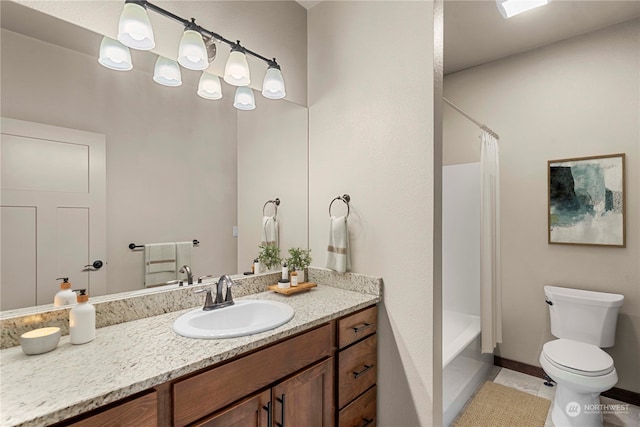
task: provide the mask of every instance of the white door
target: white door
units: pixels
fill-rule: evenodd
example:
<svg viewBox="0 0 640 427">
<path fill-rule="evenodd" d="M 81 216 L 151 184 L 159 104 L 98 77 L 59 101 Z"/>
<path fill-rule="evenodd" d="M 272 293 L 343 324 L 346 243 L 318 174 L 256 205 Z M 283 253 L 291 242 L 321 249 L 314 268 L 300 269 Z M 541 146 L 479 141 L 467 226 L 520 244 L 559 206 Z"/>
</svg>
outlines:
<svg viewBox="0 0 640 427">
<path fill-rule="evenodd" d="M 93 296 L 105 294 L 107 281 L 106 262 L 106 163 L 104 135 L 6 118 L 2 118 L 0 132 L 0 210 L 0 306 L 2 310 L 52 303 L 54 295 L 59 289 L 55 278 L 68 277 L 74 290 L 84 288 Z M 105 264 L 100 268 L 94 270 L 92 263 L 99 260 Z"/>
</svg>

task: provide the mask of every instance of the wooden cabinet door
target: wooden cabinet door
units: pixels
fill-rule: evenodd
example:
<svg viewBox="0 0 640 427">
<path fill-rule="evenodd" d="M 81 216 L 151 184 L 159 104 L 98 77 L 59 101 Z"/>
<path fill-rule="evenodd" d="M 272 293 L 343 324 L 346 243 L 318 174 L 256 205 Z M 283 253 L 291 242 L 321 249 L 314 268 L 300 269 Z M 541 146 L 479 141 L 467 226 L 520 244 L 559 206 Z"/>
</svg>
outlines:
<svg viewBox="0 0 640 427">
<path fill-rule="evenodd" d="M 191 426 L 196 427 L 267 427 L 271 405 L 270 398 L 271 392 L 268 390 L 252 396 L 230 407 L 215 414 L 209 418 L 203 421 L 195 423 Z"/>
<path fill-rule="evenodd" d="M 329 427 L 334 425 L 333 373 L 333 359 L 329 358 L 312 366 L 291 378 L 280 383 L 272 388 L 273 404 L 273 425 L 277 427 Z"/>
</svg>

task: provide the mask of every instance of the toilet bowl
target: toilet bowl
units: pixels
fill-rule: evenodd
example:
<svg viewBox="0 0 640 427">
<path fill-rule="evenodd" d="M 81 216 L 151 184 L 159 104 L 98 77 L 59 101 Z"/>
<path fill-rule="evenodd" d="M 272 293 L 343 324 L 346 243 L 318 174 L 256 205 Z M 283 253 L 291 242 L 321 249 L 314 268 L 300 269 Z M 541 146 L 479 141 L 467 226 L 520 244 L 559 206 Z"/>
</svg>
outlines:
<svg viewBox="0 0 640 427">
<path fill-rule="evenodd" d="M 618 379 L 613 360 L 601 347 L 612 347 L 615 342 L 615 333 L 618 310 L 625 298 L 621 295 L 550 286 L 545 286 L 544 290 L 551 318 L 551 334 L 559 338 L 545 343 L 539 357 L 540 364 L 548 376 L 557 383 L 556 391 L 551 414 L 555 427 L 602 427 L 602 412 L 599 397 L 600 393 L 613 387 Z"/>
<path fill-rule="evenodd" d="M 618 381 L 617 373 L 613 365 L 613 359 L 597 346 L 566 339 L 558 339 L 544 344 L 540 357 L 540 363 L 544 370 L 557 384 L 555 397 L 552 409 L 552 419 L 556 427 L 573 426 L 595 427 L 602 426 L 602 418 L 599 397 L 600 393 L 613 387 Z"/>
</svg>

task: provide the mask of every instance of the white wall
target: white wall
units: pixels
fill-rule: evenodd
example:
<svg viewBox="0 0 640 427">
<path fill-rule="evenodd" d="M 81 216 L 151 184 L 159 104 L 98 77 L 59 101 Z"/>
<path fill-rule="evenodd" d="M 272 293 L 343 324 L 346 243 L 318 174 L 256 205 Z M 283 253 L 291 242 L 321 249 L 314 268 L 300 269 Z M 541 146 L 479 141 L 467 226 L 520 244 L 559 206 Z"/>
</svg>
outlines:
<svg viewBox="0 0 640 427">
<path fill-rule="evenodd" d="M 347 193 L 352 197 L 349 221 L 353 272 L 384 277 L 384 300 L 379 313 L 378 424 L 382 426 L 411 426 L 441 424 L 441 391 L 433 370 L 441 371 L 440 359 L 433 355 L 441 351 L 439 339 L 433 333 L 441 325 L 433 321 L 435 287 L 434 282 L 434 163 L 439 165 L 439 157 L 434 157 L 433 2 L 328 2 L 321 3 L 308 11 L 310 176 L 309 239 L 314 256 L 314 265 L 325 266 L 328 226 L 328 206 L 333 197 Z"/>
<path fill-rule="evenodd" d="M 238 272 L 251 271 L 251 263 L 258 253 L 261 241 L 262 209 L 267 200 L 280 199 L 277 216 L 279 231 L 279 244 L 282 258 L 288 257 L 288 249 L 294 247 L 308 248 L 308 117 L 307 108 L 290 102 L 268 100 L 257 96 L 257 107 L 255 111 L 238 112 L 238 222 L 240 237 L 238 244 Z M 264 209 L 267 215 L 273 215 L 273 204 Z"/>
<path fill-rule="evenodd" d="M 443 166 L 442 225 L 442 307 L 446 310 L 476 315 L 480 316 L 480 164 L 476 163 Z"/>
<path fill-rule="evenodd" d="M 619 378 L 618 388 L 640 392 L 640 213 L 639 205 L 640 160 L 640 23 L 637 19 L 445 77 L 445 96 L 500 134 L 501 153 L 502 223 L 503 342 L 497 350 L 501 357 L 539 366 L 538 357 L 544 342 L 551 340 L 548 310 L 544 301 L 543 286 L 548 284 L 624 294 L 625 300 L 619 315 L 615 348 L 606 349 L 614 359 Z M 617 248 L 553 245 L 547 244 L 547 160 L 626 152 L 626 192 L 627 248 Z M 447 107 L 445 111 L 445 163 L 452 164 L 478 160 L 478 129 Z"/>
</svg>

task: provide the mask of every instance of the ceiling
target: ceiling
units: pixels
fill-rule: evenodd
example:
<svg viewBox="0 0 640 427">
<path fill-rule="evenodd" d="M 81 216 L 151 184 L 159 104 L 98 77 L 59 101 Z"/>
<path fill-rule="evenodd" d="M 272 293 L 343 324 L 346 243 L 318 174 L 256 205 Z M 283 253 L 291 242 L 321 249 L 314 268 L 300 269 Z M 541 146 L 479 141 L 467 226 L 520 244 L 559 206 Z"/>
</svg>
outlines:
<svg viewBox="0 0 640 427">
<path fill-rule="evenodd" d="M 640 1 L 634 0 L 619 1 L 615 0 L 592 1 L 594 0 L 553 1 L 547 5 L 508 19 L 502 18 L 497 9 L 495 1 L 490 0 L 444 1 L 444 72 L 448 74 L 498 59 L 621 22 L 640 16 Z"/>
<path fill-rule="evenodd" d="M 640 0 L 554 0 L 548 5 L 505 20 L 499 13 L 494 0 L 444 0 L 444 73 L 448 74 L 542 46 L 628 20 L 640 16 Z M 308 10 L 323 0 L 295 0 Z"/>
</svg>

